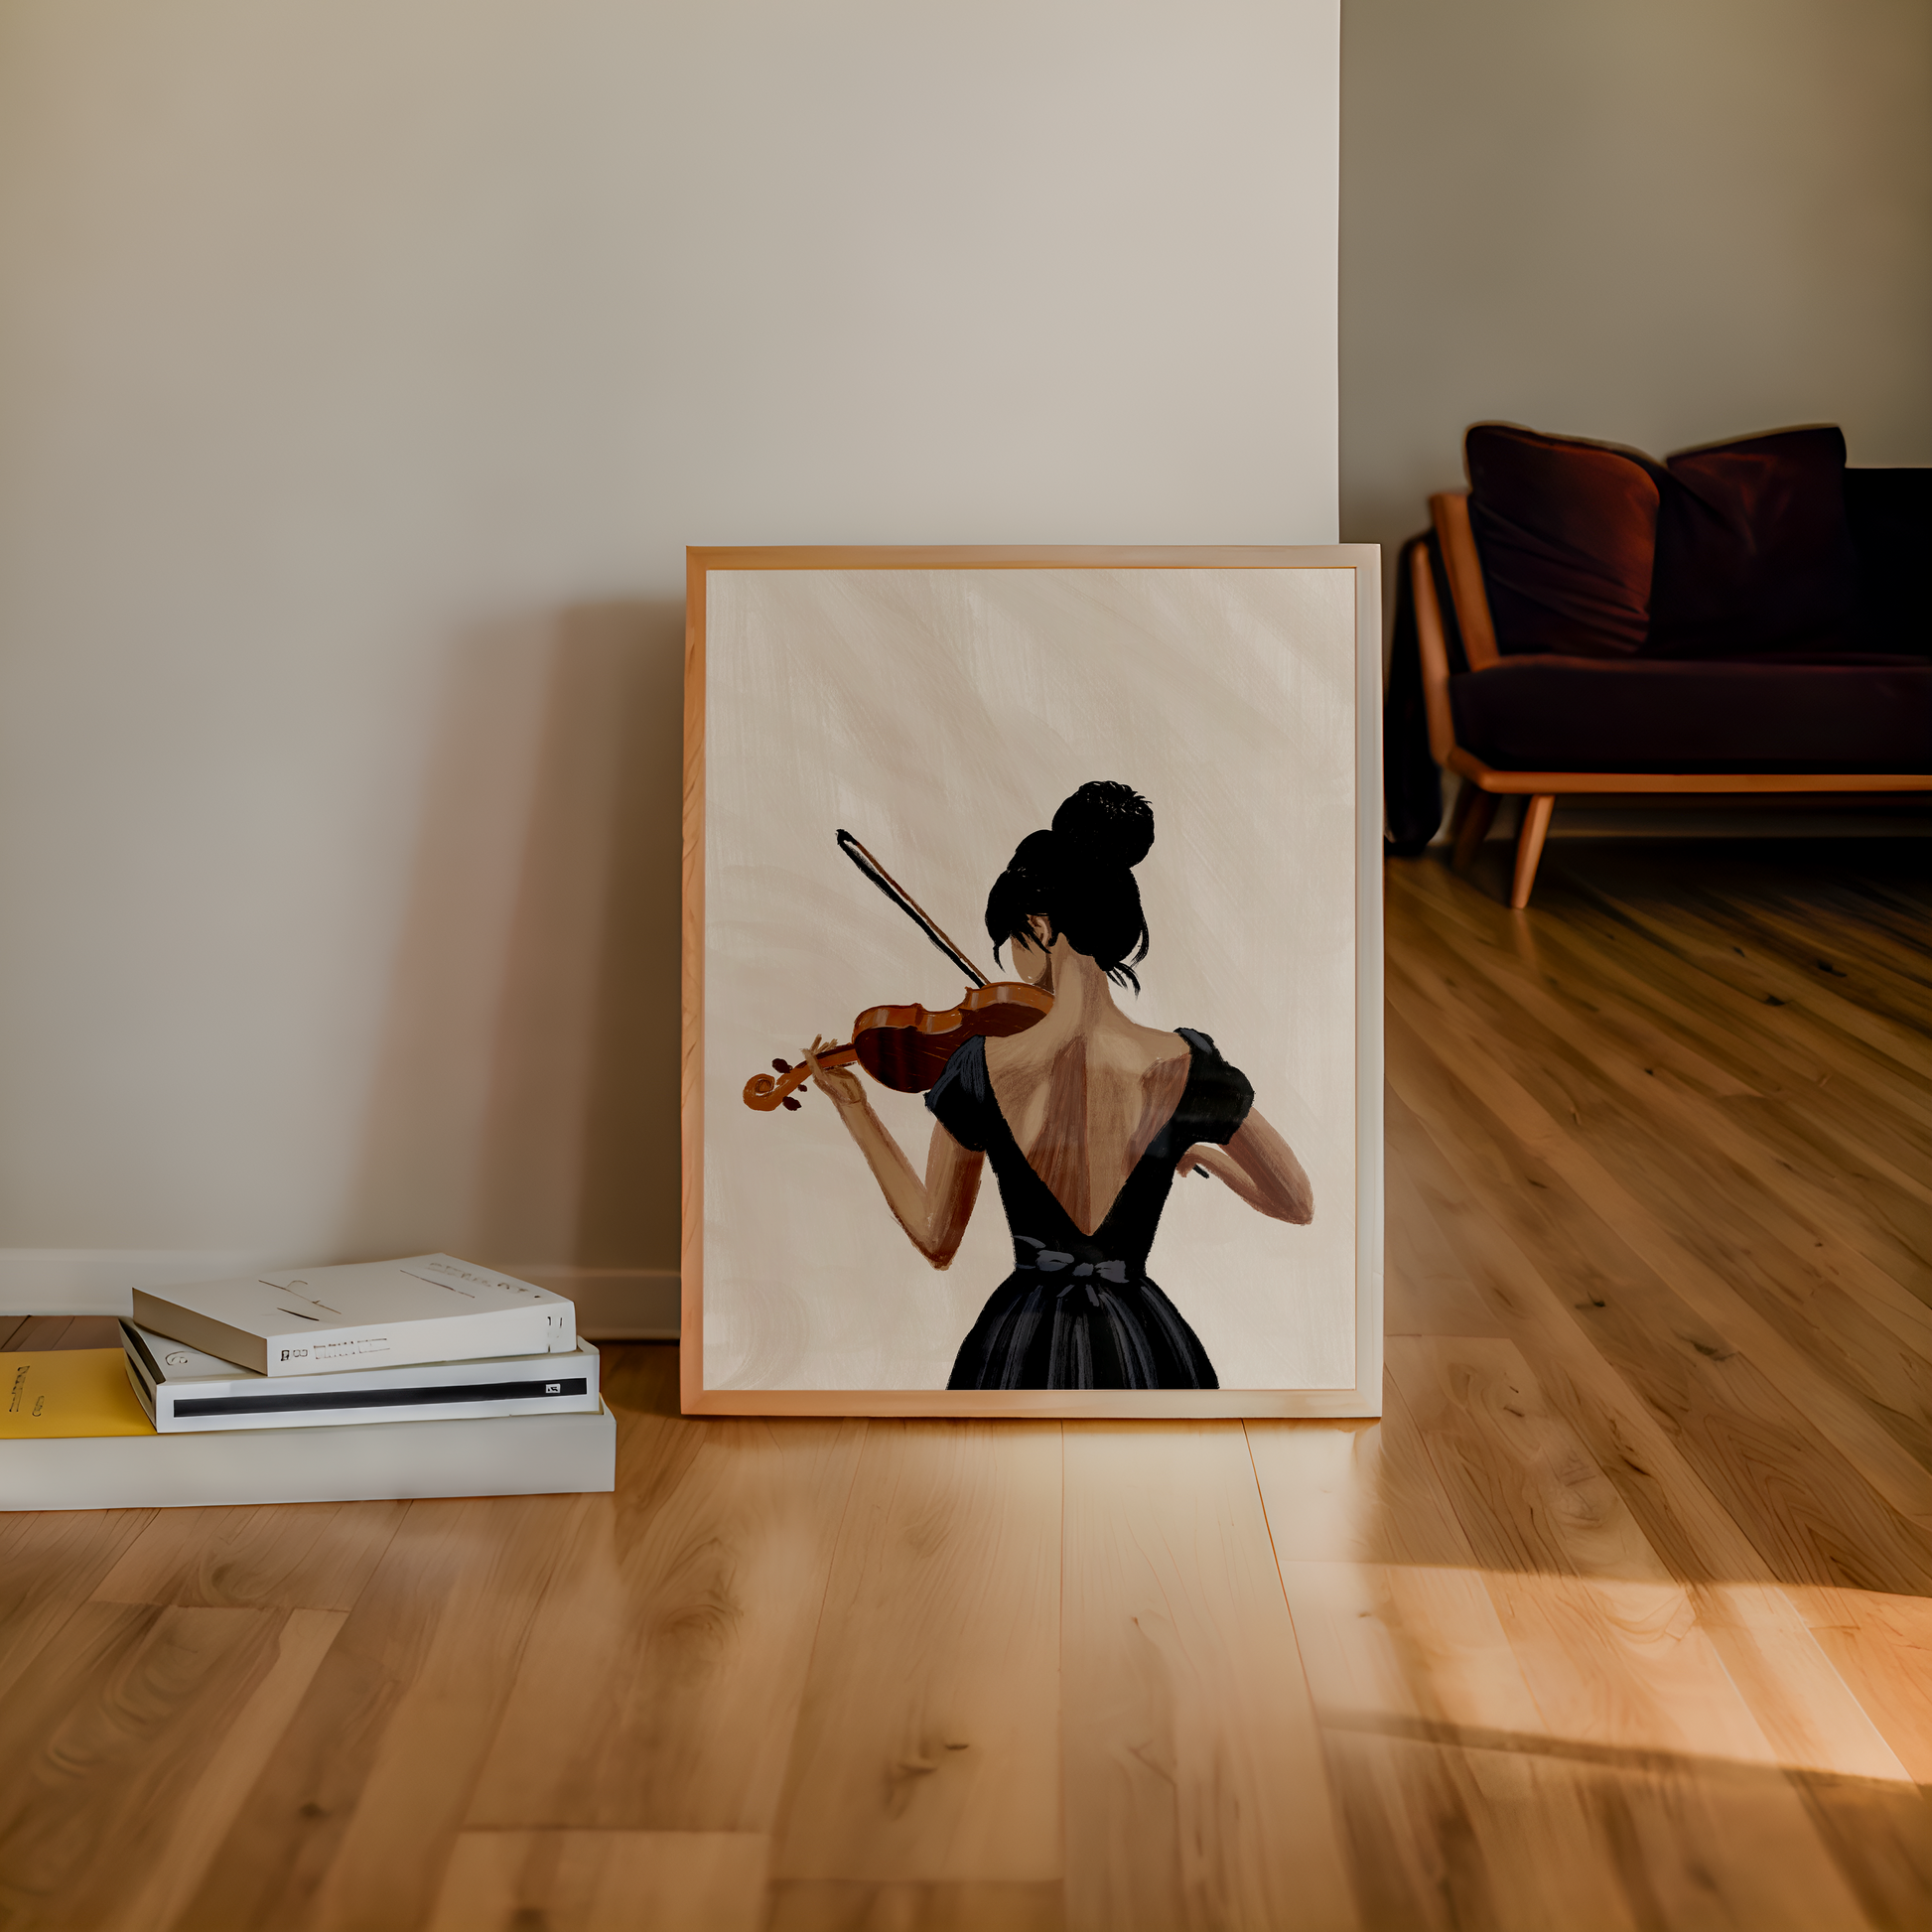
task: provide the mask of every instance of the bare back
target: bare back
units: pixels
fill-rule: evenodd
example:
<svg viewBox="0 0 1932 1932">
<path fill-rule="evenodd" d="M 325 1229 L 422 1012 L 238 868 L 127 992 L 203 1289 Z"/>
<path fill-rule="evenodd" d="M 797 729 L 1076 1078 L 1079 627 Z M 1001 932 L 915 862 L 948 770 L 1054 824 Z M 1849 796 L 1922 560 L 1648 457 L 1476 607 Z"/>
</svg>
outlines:
<svg viewBox="0 0 1932 1932">
<path fill-rule="evenodd" d="M 1122 1017 L 1113 1026 L 1067 1034 L 1046 1024 L 1020 1035 L 986 1041 L 986 1061 L 995 1101 L 1029 1164 L 1082 1232 L 1091 1235 L 1106 1217 L 1117 1194 L 1181 1097 L 1190 1065 L 1190 1052 L 1176 1035 L 1132 1024 Z"/>
</svg>

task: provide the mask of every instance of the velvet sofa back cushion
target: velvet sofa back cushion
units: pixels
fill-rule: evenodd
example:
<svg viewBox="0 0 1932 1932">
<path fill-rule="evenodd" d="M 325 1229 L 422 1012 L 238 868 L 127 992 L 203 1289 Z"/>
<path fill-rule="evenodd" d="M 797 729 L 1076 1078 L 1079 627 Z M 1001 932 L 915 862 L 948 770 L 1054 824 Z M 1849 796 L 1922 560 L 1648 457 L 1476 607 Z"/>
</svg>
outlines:
<svg viewBox="0 0 1932 1932">
<path fill-rule="evenodd" d="M 1627 658 L 1643 650 L 1649 630 L 1653 557 L 1660 502 L 1659 471 L 1638 453 L 1578 439 L 1543 435 L 1506 424 L 1477 424 L 1465 436 L 1465 465 L 1470 487 L 1470 514 L 1499 650 L 1505 656 L 1540 653 Z"/>
<path fill-rule="evenodd" d="M 1888 469 L 1851 469 L 1845 472 L 1846 512 L 1859 567 L 1859 601 L 1856 627 L 1860 650 L 1913 653 L 1932 658 L 1932 602 L 1926 595 L 1932 580 L 1932 468 Z"/>
<path fill-rule="evenodd" d="M 1845 509 L 1846 445 L 1839 428 L 1821 427 L 1772 433 L 1671 456 L 1658 513 L 1647 656 L 1696 659 L 1852 645 L 1860 576 Z"/>
</svg>

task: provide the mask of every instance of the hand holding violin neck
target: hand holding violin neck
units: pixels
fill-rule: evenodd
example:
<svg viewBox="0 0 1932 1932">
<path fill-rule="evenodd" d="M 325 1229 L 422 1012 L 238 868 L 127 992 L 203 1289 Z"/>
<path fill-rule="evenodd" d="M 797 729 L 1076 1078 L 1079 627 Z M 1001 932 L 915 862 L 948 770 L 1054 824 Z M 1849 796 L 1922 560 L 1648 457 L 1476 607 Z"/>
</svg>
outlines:
<svg viewBox="0 0 1932 1932">
<path fill-rule="evenodd" d="M 746 1105 L 758 1111 L 774 1111 L 782 1107 L 795 1111 L 799 1103 L 789 1097 L 812 1077 L 812 1067 L 802 1059 L 796 1065 L 774 1058 L 774 1072 L 755 1075 L 745 1085 L 743 1096 Z M 856 1046 L 848 1044 L 820 1049 L 816 1056 L 822 1068 L 840 1068 L 854 1064 L 859 1056 Z"/>
</svg>

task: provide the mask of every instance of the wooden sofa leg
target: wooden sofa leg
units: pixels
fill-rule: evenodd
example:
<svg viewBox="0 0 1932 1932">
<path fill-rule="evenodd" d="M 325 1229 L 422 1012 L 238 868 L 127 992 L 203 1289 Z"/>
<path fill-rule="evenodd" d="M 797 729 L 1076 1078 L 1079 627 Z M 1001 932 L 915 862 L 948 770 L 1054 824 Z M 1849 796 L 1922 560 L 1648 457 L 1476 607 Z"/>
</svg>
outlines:
<svg viewBox="0 0 1932 1932">
<path fill-rule="evenodd" d="M 1451 831 L 1453 839 L 1452 866 L 1459 873 L 1467 870 L 1489 830 L 1497 809 L 1498 797 L 1465 779 L 1453 813 Z"/>
<path fill-rule="evenodd" d="M 1524 909 L 1529 900 L 1556 800 L 1554 794 L 1534 794 L 1528 799 L 1519 835 L 1510 901 L 1511 909 Z"/>
</svg>

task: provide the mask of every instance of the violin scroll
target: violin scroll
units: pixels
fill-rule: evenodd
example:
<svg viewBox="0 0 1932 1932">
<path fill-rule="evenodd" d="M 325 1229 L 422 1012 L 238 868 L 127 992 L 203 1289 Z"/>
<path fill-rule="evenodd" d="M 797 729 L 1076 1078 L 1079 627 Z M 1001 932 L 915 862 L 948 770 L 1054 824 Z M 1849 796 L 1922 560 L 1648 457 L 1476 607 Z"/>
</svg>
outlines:
<svg viewBox="0 0 1932 1932">
<path fill-rule="evenodd" d="M 757 1074 L 747 1082 L 743 1092 L 745 1105 L 759 1111 L 798 1111 L 802 1103 L 791 1095 L 811 1078 L 811 1067 L 802 1061 L 795 1066 L 776 1056 L 771 1063 L 775 1073 Z M 840 1067 L 852 1064 L 859 1056 L 857 1046 L 848 1044 L 819 1052 L 818 1057 L 822 1067 Z"/>
</svg>

